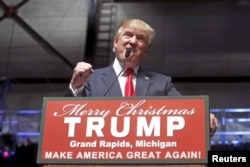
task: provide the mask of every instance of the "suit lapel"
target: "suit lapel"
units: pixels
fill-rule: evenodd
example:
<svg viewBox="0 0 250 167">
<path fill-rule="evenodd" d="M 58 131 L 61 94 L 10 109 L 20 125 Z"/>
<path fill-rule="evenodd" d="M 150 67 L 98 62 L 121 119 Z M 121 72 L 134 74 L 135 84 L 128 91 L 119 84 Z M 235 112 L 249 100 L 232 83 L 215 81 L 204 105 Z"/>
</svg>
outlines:
<svg viewBox="0 0 250 167">
<path fill-rule="evenodd" d="M 106 92 L 109 88 L 111 85 L 111 87 L 106 96 L 122 96 L 122 94 L 119 82 L 117 79 L 113 85 L 113 83 L 116 78 L 116 75 L 114 70 L 112 66 L 108 66 L 103 72 L 102 76 L 101 76 L 104 83 L 106 87 L 106 91 L 105 89 Z"/>
<path fill-rule="evenodd" d="M 150 85 L 151 79 L 151 77 L 147 74 L 140 68 L 139 67 L 137 74 L 136 89 L 136 96 L 146 96 Z"/>
</svg>

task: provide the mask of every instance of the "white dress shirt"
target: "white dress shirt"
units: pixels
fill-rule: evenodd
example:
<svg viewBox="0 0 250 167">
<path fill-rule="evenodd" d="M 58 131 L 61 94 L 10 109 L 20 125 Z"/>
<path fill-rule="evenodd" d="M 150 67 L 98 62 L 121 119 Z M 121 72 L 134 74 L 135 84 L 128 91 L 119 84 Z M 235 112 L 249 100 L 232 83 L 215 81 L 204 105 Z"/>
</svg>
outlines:
<svg viewBox="0 0 250 167">
<path fill-rule="evenodd" d="M 125 72 L 126 70 L 127 69 L 123 70 L 122 74 L 118 77 L 118 82 L 119 82 L 123 97 L 125 94 L 125 87 L 127 76 Z M 118 60 L 115 57 L 115 60 L 113 66 L 114 69 L 117 76 L 118 76 L 121 71 L 123 68 L 123 64 L 120 64 Z M 133 68 L 134 72 L 133 79 L 133 83 L 134 89 L 135 91 L 136 79 L 136 75 L 139 67 L 134 67 L 136 68 Z"/>
</svg>

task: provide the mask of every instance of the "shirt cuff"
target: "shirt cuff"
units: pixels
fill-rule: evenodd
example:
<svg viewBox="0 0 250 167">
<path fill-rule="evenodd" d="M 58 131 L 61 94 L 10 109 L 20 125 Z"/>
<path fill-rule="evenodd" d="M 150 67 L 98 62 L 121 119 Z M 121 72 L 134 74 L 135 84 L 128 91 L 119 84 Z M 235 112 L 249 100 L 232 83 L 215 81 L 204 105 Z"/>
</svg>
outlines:
<svg viewBox="0 0 250 167">
<path fill-rule="evenodd" d="M 74 90 L 72 87 L 71 83 L 69 86 L 69 88 L 72 92 L 75 97 L 77 97 L 81 96 L 81 94 L 84 88 L 84 85 L 83 85 L 80 87 Z"/>
</svg>

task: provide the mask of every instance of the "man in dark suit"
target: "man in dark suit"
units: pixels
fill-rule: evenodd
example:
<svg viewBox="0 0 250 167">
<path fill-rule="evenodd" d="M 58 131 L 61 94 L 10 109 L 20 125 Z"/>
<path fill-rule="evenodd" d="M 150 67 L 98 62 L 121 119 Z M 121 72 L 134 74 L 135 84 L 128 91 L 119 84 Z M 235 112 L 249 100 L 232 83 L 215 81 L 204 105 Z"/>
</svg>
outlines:
<svg viewBox="0 0 250 167">
<path fill-rule="evenodd" d="M 93 70 L 92 65 L 85 62 L 79 62 L 76 66 L 74 70 L 70 85 L 70 94 L 73 96 L 92 96 L 96 97 L 109 96 L 126 96 L 125 88 L 127 75 L 124 73 L 128 69 L 133 69 L 132 86 L 133 91 L 132 95 L 137 96 L 181 96 L 180 92 L 176 89 L 171 81 L 171 77 L 149 71 L 143 70 L 140 64 L 143 58 L 147 55 L 153 38 L 155 34 L 154 29 L 149 25 L 143 21 L 138 19 L 131 19 L 122 21 L 114 37 L 113 49 L 116 56 L 113 64 L 105 68 Z M 212 136 L 217 128 L 218 124 L 214 114 L 210 114 L 210 118 L 211 136 Z M 117 82 L 115 82 L 117 77 Z"/>
</svg>

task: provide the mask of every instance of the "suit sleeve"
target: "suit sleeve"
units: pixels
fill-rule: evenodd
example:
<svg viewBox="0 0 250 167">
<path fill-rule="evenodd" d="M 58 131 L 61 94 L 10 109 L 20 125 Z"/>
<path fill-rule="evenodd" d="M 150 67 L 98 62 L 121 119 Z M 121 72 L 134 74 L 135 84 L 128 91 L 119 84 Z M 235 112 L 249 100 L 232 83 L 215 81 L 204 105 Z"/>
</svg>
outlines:
<svg viewBox="0 0 250 167">
<path fill-rule="evenodd" d="M 166 95 L 169 96 L 181 96 L 182 95 L 175 87 L 171 80 L 171 79 L 170 77 L 168 85 L 166 89 Z"/>
</svg>

